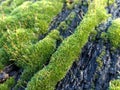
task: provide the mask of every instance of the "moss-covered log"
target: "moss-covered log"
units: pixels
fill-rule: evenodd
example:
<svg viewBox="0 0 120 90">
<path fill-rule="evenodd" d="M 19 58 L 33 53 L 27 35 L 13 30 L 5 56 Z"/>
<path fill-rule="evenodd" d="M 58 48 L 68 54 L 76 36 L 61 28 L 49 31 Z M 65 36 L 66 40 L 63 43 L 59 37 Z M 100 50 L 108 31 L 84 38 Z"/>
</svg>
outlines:
<svg viewBox="0 0 120 90">
<path fill-rule="evenodd" d="M 77 28 L 76 32 L 72 35 L 63 41 L 62 43 L 55 53 L 52 56 L 49 65 L 44 68 L 36 74 L 35 75 L 28 84 L 26 90 L 54 90 L 57 83 L 59 81 L 63 78 L 71 66 L 74 61 L 76 60 L 80 53 L 82 48 L 87 41 L 88 39 L 89 34 L 98 24 L 106 19 L 107 19 L 108 15 L 106 13 L 105 7 L 107 3 L 107 1 L 103 0 L 100 3 L 99 0 L 96 0 L 91 3 L 87 14 L 84 18 L 80 25 Z"/>
<path fill-rule="evenodd" d="M 120 15 L 116 11 L 112 11 L 112 7 L 119 9 L 119 6 L 115 7 L 112 4 L 114 0 L 53 0 L 0 0 L 0 70 L 11 78 L 5 78 L 0 72 L 0 78 L 3 78 L 3 82 L 0 86 L 0 90 L 8 90 L 12 89 L 17 90 L 52 90 L 83 90 L 94 89 L 99 90 L 97 89 L 103 90 L 102 89 L 106 90 L 109 86 L 110 80 L 113 80 L 113 77 L 117 77 L 118 73 L 119 72 L 115 72 L 119 69 L 119 58 L 120 52 L 119 48 L 120 40 L 119 25 L 120 21 L 119 19 L 113 20 L 115 18 L 114 15 Z M 115 80 L 110 85 L 110 89 L 112 89 L 119 81 Z M 108 13 L 114 13 L 112 17 Z M 11 68 L 6 67 L 10 65 Z M 118 0 L 114 3 L 118 3 Z M 15 79 L 15 83 L 14 83 L 13 79 Z M 14 76 L 15 78 L 10 79 Z"/>
</svg>

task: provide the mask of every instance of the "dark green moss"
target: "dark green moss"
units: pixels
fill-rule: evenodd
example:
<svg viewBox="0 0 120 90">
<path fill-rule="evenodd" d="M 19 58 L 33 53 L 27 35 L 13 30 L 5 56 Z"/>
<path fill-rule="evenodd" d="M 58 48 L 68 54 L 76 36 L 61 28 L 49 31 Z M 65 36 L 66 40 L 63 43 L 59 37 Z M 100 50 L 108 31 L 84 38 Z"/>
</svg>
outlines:
<svg viewBox="0 0 120 90">
<path fill-rule="evenodd" d="M 4 66 L 0 61 L 0 72 L 4 67 Z"/>
</svg>

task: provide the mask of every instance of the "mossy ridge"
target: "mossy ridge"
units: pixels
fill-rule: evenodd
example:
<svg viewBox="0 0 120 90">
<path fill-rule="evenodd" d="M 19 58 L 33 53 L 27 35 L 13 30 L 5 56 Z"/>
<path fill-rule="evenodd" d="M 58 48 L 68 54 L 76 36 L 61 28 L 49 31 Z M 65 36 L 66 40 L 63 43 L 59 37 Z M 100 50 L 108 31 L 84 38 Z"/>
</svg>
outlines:
<svg viewBox="0 0 120 90">
<path fill-rule="evenodd" d="M 118 80 L 112 80 L 110 83 L 110 88 L 108 89 L 113 90 L 120 90 L 120 79 L 116 79 Z"/>
<path fill-rule="evenodd" d="M 100 0 L 94 0 L 90 5 L 88 12 L 81 23 L 78 27 L 75 33 L 63 41 L 62 43 L 55 53 L 52 56 L 49 65 L 44 68 L 36 74 L 34 76 L 28 84 L 26 90 L 54 90 L 55 86 L 57 83 L 59 81 L 64 77 L 67 71 L 68 71 L 72 64 L 75 60 L 79 56 L 81 49 L 87 41 L 88 39 L 89 34 L 95 27 L 96 26 L 106 19 L 107 19 L 108 15 L 106 13 L 105 7 L 107 3 L 107 0 L 106 1 L 104 0 L 98 1 Z"/>
<path fill-rule="evenodd" d="M 50 57 L 56 49 L 56 44 L 57 40 L 61 39 L 60 38 L 59 31 L 55 30 L 52 30 L 50 34 L 49 32 L 49 35 L 42 40 L 35 44 L 25 49 L 25 47 L 23 51 L 22 49 L 20 53 L 21 54 L 23 55 L 18 55 L 17 60 L 14 62 L 16 62 L 18 66 L 22 67 L 24 70 L 19 81 L 18 82 L 18 83 L 15 88 L 19 87 L 20 86 L 26 86 L 26 85 L 25 81 L 26 83 L 34 74 L 35 73 L 39 70 L 43 68 L 44 65 L 48 62 Z"/>
<path fill-rule="evenodd" d="M 119 18 L 115 20 L 113 20 L 112 24 L 108 30 L 107 34 L 108 38 L 110 41 L 113 47 L 118 48 L 120 48 L 120 18 Z"/>
</svg>

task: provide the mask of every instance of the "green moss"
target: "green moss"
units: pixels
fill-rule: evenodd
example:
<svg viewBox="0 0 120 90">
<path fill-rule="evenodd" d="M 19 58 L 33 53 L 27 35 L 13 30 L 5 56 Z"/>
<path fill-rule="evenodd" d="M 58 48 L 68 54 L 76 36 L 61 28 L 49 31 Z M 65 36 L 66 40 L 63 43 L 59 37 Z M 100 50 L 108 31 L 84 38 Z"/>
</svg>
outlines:
<svg viewBox="0 0 120 90">
<path fill-rule="evenodd" d="M 110 41 L 113 46 L 113 47 L 118 48 L 120 48 L 120 19 L 117 19 L 113 21 L 112 24 L 108 30 L 107 34 Z"/>
<path fill-rule="evenodd" d="M 0 14 L 3 15 L 9 15 L 12 11 L 12 10 L 23 3 L 24 2 L 29 0 L 4 0 L 6 1 L 2 1 L 0 7 Z"/>
<path fill-rule="evenodd" d="M 101 2 L 98 1 L 100 0 L 95 0 L 90 6 L 88 12 L 81 23 L 77 28 L 76 32 L 72 35 L 70 36 L 62 42 L 62 43 L 58 48 L 56 52 L 52 55 L 49 65 L 45 67 L 37 73 L 34 76 L 28 84 L 26 90 L 54 90 L 55 86 L 57 83 L 59 81 L 64 77 L 74 61 L 77 59 L 80 53 L 83 46 L 84 46 L 88 39 L 90 33 L 95 27 L 96 26 L 104 20 L 107 19 L 108 14 L 107 16 L 105 9 L 106 4 L 105 0 L 101 0 Z"/>
<path fill-rule="evenodd" d="M 108 89 L 113 90 L 120 90 L 120 80 L 119 79 L 117 80 L 112 80 L 110 83 L 110 88 Z"/>
<path fill-rule="evenodd" d="M 25 48 L 20 48 L 22 49 L 20 53 L 19 54 L 21 53 L 23 55 L 18 55 L 18 57 L 14 56 L 15 59 L 12 59 L 18 62 L 18 64 L 21 64 L 22 66 L 23 67 L 27 67 L 25 66 L 29 67 L 27 66 L 35 68 L 35 66 L 33 65 L 40 66 L 40 67 L 42 66 L 38 64 L 42 62 L 47 59 L 44 58 L 48 58 L 47 55 L 49 56 L 51 51 L 52 53 L 56 47 L 56 40 L 59 39 L 59 32 L 57 30 L 53 30 L 47 37 L 40 41 L 35 44 L 33 44 L 29 46 L 29 45 Z M 41 61 L 40 57 L 43 58 Z M 35 52 L 32 54 L 30 53 Z M 16 51 L 18 51 L 17 49 Z"/>
<path fill-rule="evenodd" d="M 33 3 L 30 1 L 25 2 L 21 5 L 16 8 L 11 12 L 10 16 L 5 16 L 4 18 L 0 18 L 0 31 L 4 33 L 3 31 L 6 31 L 7 29 L 14 30 L 17 28 L 26 28 L 37 29 L 39 31 L 38 34 L 45 33 L 46 33 L 49 26 L 49 24 L 54 16 L 57 15 L 58 11 L 59 13 L 62 7 L 62 3 L 61 2 L 53 1 L 47 0 L 49 1 L 40 0 L 42 1 L 38 1 L 34 3 Z M 49 12 L 50 11 L 52 12 Z M 2 36 L 2 33 L 1 34 Z"/>
<path fill-rule="evenodd" d="M 11 86 L 12 88 L 15 83 L 14 78 L 10 77 L 12 78 L 10 78 L 5 82 L 2 84 L 0 84 L 0 90 L 11 90 Z"/>
</svg>

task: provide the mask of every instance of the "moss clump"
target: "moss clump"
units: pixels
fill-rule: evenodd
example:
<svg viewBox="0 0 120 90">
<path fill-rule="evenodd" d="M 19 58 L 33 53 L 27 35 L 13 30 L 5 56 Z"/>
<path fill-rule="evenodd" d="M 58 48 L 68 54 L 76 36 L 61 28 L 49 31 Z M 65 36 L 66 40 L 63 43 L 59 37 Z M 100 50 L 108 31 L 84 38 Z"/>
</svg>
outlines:
<svg viewBox="0 0 120 90">
<path fill-rule="evenodd" d="M 100 70 L 102 68 L 103 64 L 103 63 L 102 59 L 105 54 L 105 53 L 104 49 L 99 56 L 96 61 L 98 65 L 97 70 Z"/>
<path fill-rule="evenodd" d="M 11 88 L 11 86 L 12 88 L 15 83 L 14 78 L 13 79 L 12 77 L 8 79 L 5 83 L 1 84 L 0 85 L 0 90 L 10 90 Z"/>
<path fill-rule="evenodd" d="M 120 18 L 117 19 L 112 22 L 112 24 L 108 30 L 108 31 L 107 35 L 110 41 L 113 46 L 113 47 L 118 48 L 120 48 Z"/>
<path fill-rule="evenodd" d="M 101 38 L 102 38 L 104 42 L 107 42 L 108 39 L 107 34 L 106 32 L 102 32 L 101 34 Z"/>
<path fill-rule="evenodd" d="M 75 18 L 76 14 L 75 12 L 71 12 L 65 20 L 66 21 L 61 22 L 59 26 L 57 28 L 58 30 L 62 29 L 63 32 L 67 30 L 68 26 L 71 24 L 73 19 Z"/>
<path fill-rule="evenodd" d="M 75 12 L 71 12 L 69 16 L 67 17 L 65 21 L 67 25 L 70 25 L 73 19 L 75 18 L 76 14 Z"/>
<path fill-rule="evenodd" d="M 81 4 L 81 0 L 65 0 L 65 1 L 67 5 L 68 10 L 69 9 L 73 9 L 75 5 L 80 4 Z"/>
<path fill-rule="evenodd" d="M 97 33 L 97 32 L 98 31 L 94 30 L 90 33 L 90 37 L 89 37 L 91 41 L 94 41 L 96 37 Z"/>
<path fill-rule="evenodd" d="M 77 59 L 80 53 L 83 46 L 84 46 L 88 39 L 90 33 L 95 27 L 96 26 L 106 19 L 107 19 L 108 15 L 106 13 L 105 7 L 108 1 L 102 0 L 99 3 L 99 0 L 94 0 L 93 3 L 91 3 L 87 14 L 85 16 L 83 20 L 79 26 L 77 28 L 76 32 L 72 35 L 65 39 L 55 53 L 52 56 L 49 65 L 45 67 L 37 73 L 34 76 L 28 84 L 26 90 L 54 90 L 55 86 L 57 83 L 59 81 L 64 77 L 74 61 Z"/>
<path fill-rule="evenodd" d="M 117 80 L 112 80 L 110 83 L 110 88 L 108 89 L 113 90 L 120 90 L 120 80 L 119 79 Z"/>
</svg>

